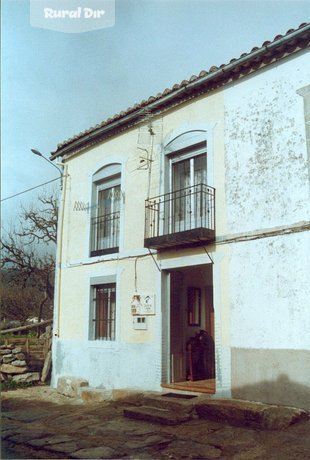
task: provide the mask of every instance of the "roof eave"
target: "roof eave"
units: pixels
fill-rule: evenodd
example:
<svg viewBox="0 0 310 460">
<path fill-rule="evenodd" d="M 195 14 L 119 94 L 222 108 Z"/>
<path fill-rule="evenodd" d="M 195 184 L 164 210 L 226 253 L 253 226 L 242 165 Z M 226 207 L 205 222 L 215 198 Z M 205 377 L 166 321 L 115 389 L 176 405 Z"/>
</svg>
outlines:
<svg viewBox="0 0 310 460">
<path fill-rule="evenodd" d="M 147 111 L 155 113 L 161 109 L 169 107 L 174 103 L 179 101 L 183 102 L 183 98 L 194 93 L 198 93 L 202 91 L 206 91 L 208 86 L 212 83 L 227 76 L 231 73 L 237 70 L 236 75 L 240 74 L 243 67 L 247 64 L 253 61 L 259 62 L 262 57 L 274 52 L 289 44 L 294 44 L 295 39 L 300 39 L 310 31 L 310 23 L 306 26 L 282 37 L 273 41 L 272 43 L 268 43 L 240 58 L 235 60 L 204 76 L 189 82 L 180 88 L 160 97 L 153 102 L 148 103 L 118 118 L 75 139 L 62 146 L 51 154 L 51 159 L 78 151 L 88 147 L 91 145 L 100 141 L 105 137 L 112 134 L 116 131 L 123 130 L 141 122 L 141 118 Z M 289 54 L 294 54 L 295 50 Z M 228 83 L 224 81 L 223 85 Z"/>
</svg>

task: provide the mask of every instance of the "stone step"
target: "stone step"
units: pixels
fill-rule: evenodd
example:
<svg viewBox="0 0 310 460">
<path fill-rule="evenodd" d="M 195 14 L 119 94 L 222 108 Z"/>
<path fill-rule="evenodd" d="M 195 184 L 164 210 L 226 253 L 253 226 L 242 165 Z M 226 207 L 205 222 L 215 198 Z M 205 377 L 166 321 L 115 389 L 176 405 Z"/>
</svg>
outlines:
<svg viewBox="0 0 310 460">
<path fill-rule="evenodd" d="M 94 403 L 110 401 L 116 401 L 121 402 L 124 404 L 136 404 L 141 405 L 141 401 L 142 393 L 137 391 L 130 390 L 126 390 L 112 389 L 108 390 L 103 388 L 81 387 L 79 390 L 79 395 L 84 403 Z"/>
<path fill-rule="evenodd" d="M 232 399 L 215 399 L 213 400 L 206 400 L 195 405 L 195 410 L 200 418 L 208 419 L 220 422 L 225 422 L 233 425 L 242 426 L 246 426 L 270 430 L 276 430 L 283 429 L 299 421 L 304 420 L 309 418 L 309 414 L 305 410 L 289 407 L 272 405 L 256 402 Z"/>
<path fill-rule="evenodd" d="M 110 401 L 112 400 L 112 392 L 111 390 L 101 389 L 89 387 L 81 387 L 79 390 L 79 395 L 85 404 L 86 403 L 96 403 Z"/>
<path fill-rule="evenodd" d="M 182 423 L 191 419 L 191 413 L 183 413 L 177 412 L 170 410 L 156 407 L 148 406 L 138 406 L 124 409 L 124 416 L 131 419 L 147 421 L 153 423 L 158 423 L 164 425 L 177 425 Z"/>
<path fill-rule="evenodd" d="M 164 394 L 160 393 L 145 393 L 140 398 L 140 404 L 144 406 L 149 406 L 175 411 L 182 413 L 189 413 L 193 412 L 195 405 L 200 401 L 204 401 L 204 398 L 196 397 L 189 399 L 182 399 L 177 393 L 175 397 L 169 397 Z"/>
</svg>

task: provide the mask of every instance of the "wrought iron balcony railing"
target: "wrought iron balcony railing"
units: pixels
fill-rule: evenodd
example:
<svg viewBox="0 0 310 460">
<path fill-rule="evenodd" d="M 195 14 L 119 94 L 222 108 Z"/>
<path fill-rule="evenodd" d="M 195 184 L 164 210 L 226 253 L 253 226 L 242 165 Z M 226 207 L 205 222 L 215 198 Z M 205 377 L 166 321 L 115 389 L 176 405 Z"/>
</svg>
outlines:
<svg viewBox="0 0 310 460">
<path fill-rule="evenodd" d="M 120 213 L 121 212 L 116 212 L 96 217 L 91 219 L 91 256 L 93 256 L 118 252 L 119 242 Z"/>
<path fill-rule="evenodd" d="M 215 237 L 215 189 L 204 184 L 196 185 L 172 192 L 146 200 L 145 229 L 145 235 L 144 246 L 150 248 L 161 249 L 165 247 L 177 246 L 212 241 Z"/>
</svg>

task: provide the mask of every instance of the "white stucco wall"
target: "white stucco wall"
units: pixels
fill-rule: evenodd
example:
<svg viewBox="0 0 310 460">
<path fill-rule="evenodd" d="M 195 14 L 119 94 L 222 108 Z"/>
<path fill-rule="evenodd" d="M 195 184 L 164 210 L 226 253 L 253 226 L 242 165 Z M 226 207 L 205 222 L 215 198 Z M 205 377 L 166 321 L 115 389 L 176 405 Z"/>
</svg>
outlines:
<svg viewBox="0 0 310 460">
<path fill-rule="evenodd" d="M 252 232 L 265 230 L 270 231 L 293 227 L 309 219 L 309 199 L 307 157 L 303 100 L 296 91 L 310 81 L 310 71 L 306 52 L 298 56 L 271 66 L 227 87 L 224 97 L 225 105 L 225 143 L 227 226 L 229 234 L 248 235 Z M 306 332 L 310 319 L 305 309 L 308 301 L 310 280 L 307 265 L 310 246 L 307 232 L 303 232 L 230 244 L 229 271 L 231 321 L 231 346 L 245 348 L 310 348 Z"/>
<path fill-rule="evenodd" d="M 55 358 L 54 381 L 57 382 L 58 377 L 65 375 L 81 377 L 87 379 L 92 387 L 111 389 L 133 388 L 142 389 L 147 389 L 156 391 L 160 390 L 161 371 L 160 348 L 154 344 L 128 344 L 120 343 L 116 346 L 105 346 L 106 344 L 97 343 L 92 346 L 85 341 L 71 340 L 60 340 L 55 341 Z"/>
<path fill-rule="evenodd" d="M 225 140 L 226 188 L 228 233 L 236 233 L 290 224 L 305 220 L 309 213 L 309 199 L 306 140 L 303 101 L 297 90 L 309 83 L 310 77 L 309 56 L 305 52 L 296 57 L 273 65 L 229 86 L 225 91 Z"/>
<path fill-rule="evenodd" d="M 304 232 L 226 244 L 224 238 L 299 225 L 309 217 L 307 158 L 303 99 L 295 92 L 310 81 L 305 52 L 296 57 L 266 68 L 225 87 L 175 108 L 157 119 L 163 130 L 155 140 L 150 189 L 153 196 L 164 192 L 164 175 L 163 145 L 185 130 L 205 127 L 208 135 L 208 181 L 216 190 L 216 235 L 220 244 L 207 247 L 213 259 L 213 292 L 214 296 L 217 394 L 230 395 L 232 374 L 238 375 L 239 350 L 304 350 L 310 347 L 306 332 L 310 327 L 306 309 L 310 282 L 307 270 L 309 243 Z M 155 390 L 160 388 L 163 357 L 162 318 L 166 304 L 162 302 L 162 277 L 147 250 L 143 248 L 144 228 L 144 201 L 147 197 L 149 176 L 148 171 L 138 169 L 141 153 L 137 148 L 140 128 L 133 128 L 73 157 L 68 162 L 68 180 L 66 192 L 60 295 L 60 303 L 57 309 L 60 335 L 54 342 L 54 385 L 60 375 L 74 375 L 88 379 L 91 385 L 108 388 L 140 388 Z M 90 257 L 90 215 L 85 211 L 74 211 L 75 201 L 91 202 L 92 175 L 102 167 L 111 163 L 120 163 L 122 170 L 121 188 L 124 193 L 121 214 L 120 250 L 118 254 Z M 89 340 L 89 281 L 91 277 L 113 275 L 117 278 L 117 331 L 115 343 L 102 343 Z M 164 252 L 155 256 L 160 269 L 167 270 L 212 262 L 200 247 Z M 148 319 L 148 331 L 133 330 L 130 302 L 136 283 L 138 291 L 156 295 L 156 314 Z M 245 371 L 243 383 L 255 382 L 250 372 Z M 254 369 L 258 380 L 263 377 L 263 362 L 260 369 Z M 236 368 L 231 368 L 231 353 L 235 356 Z"/>
<path fill-rule="evenodd" d="M 149 389 L 158 389 L 161 382 L 162 338 L 162 308 L 168 308 L 161 305 L 161 275 L 148 251 L 143 248 L 144 234 L 145 201 L 149 186 L 149 170 L 139 169 L 141 152 L 138 148 L 142 131 L 138 126 L 72 157 L 68 162 L 68 169 L 63 236 L 60 300 L 58 311 L 59 335 L 54 344 L 54 384 L 60 375 L 77 375 L 88 379 L 91 385 L 117 388 L 138 387 Z M 164 175 L 163 145 L 177 135 L 191 129 L 205 129 L 208 137 L 208 176 L 211 184 L 224 191 L 223 99 L 219 91 L 206 98 L 199 98 L 167 113 L 162 119 L 154 120 L 160 126 L 154 140 L 153 158 L 150 191 L 153 196 L 165 192 L 163 180 Z M 101 168 L 112 163 L 121 163 L 121 188 L 124 195 L 121 212 L 120 253 L 90 258 L 90 212 L 74 210 L 76 202 L 91 203 L 92 175 Z M 111 343 L 89 340 L 90 277 L 109 276 L 116 275 L 117 289 L 116 341 Z M 156 314 L 148 317 L 147 331 L 138 331 L 133 328 L 130 302 L 137 286 L 137 292 L 155 294 Z M 223 233 L 225 229 L 225 213 L 221 212 L 216 227 Z M 224 193 L 219 193 L 219 207 L 224 208 Z M 188 254 L 201 254 L 201 249 L 191 249 Z M 204 264 L 207 256 L 202 256 Z M 216 153 L 217 162 L 213 161 Z"/>
<path fill-rule="evenodd" d="M 310 284 L 309 265 L 310 241 L 306 226 L 310 214 L 308 159 L 305 130 L 304 100 L 296 91 L 310 83 L 309 53 L 303 52 L 297 56 L 273 65 L 227 87 L 225 91 L 225 148 L 227 236 L 230 240 L 228 262 L 230 326 L 230 336 L 232 393 L 235 397 L 309 408 L 310 340 L 309 336 L 310 320 L 309 310 Z M 238 236 L 238 243 L 232 240 Z"/>
<path fill-rule="evenodd" d="M 238 243 L 231 245 L 229 265 L 230 281 L 231 331 L 231 346 L 241 348 L 272 349 L 310 349 L 310 338 L 309 334 L 310 326 L 309 304 L 310 294 L 309 269 L 310 239 L 306 232 Z"/>
</svg>

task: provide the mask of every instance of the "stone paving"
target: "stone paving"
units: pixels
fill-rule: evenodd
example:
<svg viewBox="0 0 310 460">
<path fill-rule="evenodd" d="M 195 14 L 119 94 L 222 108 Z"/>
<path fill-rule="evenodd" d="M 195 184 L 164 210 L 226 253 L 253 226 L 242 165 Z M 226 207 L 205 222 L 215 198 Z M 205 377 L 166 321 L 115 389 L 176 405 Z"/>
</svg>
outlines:
<svg viewBox="0 0 310 460">
<path fill-rule="evenodd" d="M 256 459 L 279 460 L 310 459 L 310 429 L 308 421 L 302 421 L 283 430 L 271 431 L 231 426 L 227 424 L 195 418 L 176 426 L 159 425 L 143 421 L 127 419 L 123 417 L 124 404 L 117 402 L 83 404 L 80 400 L 57 396 L 55 390 L 45 388 L 43 397 L 38 387 L 3 393 L 2 420 L 3 458 L 29 459 L 36 458 L 115 459 L 122 458 L 138 460 L 151 459 L 223 459 L 246 460 Z"/>
</svg>

